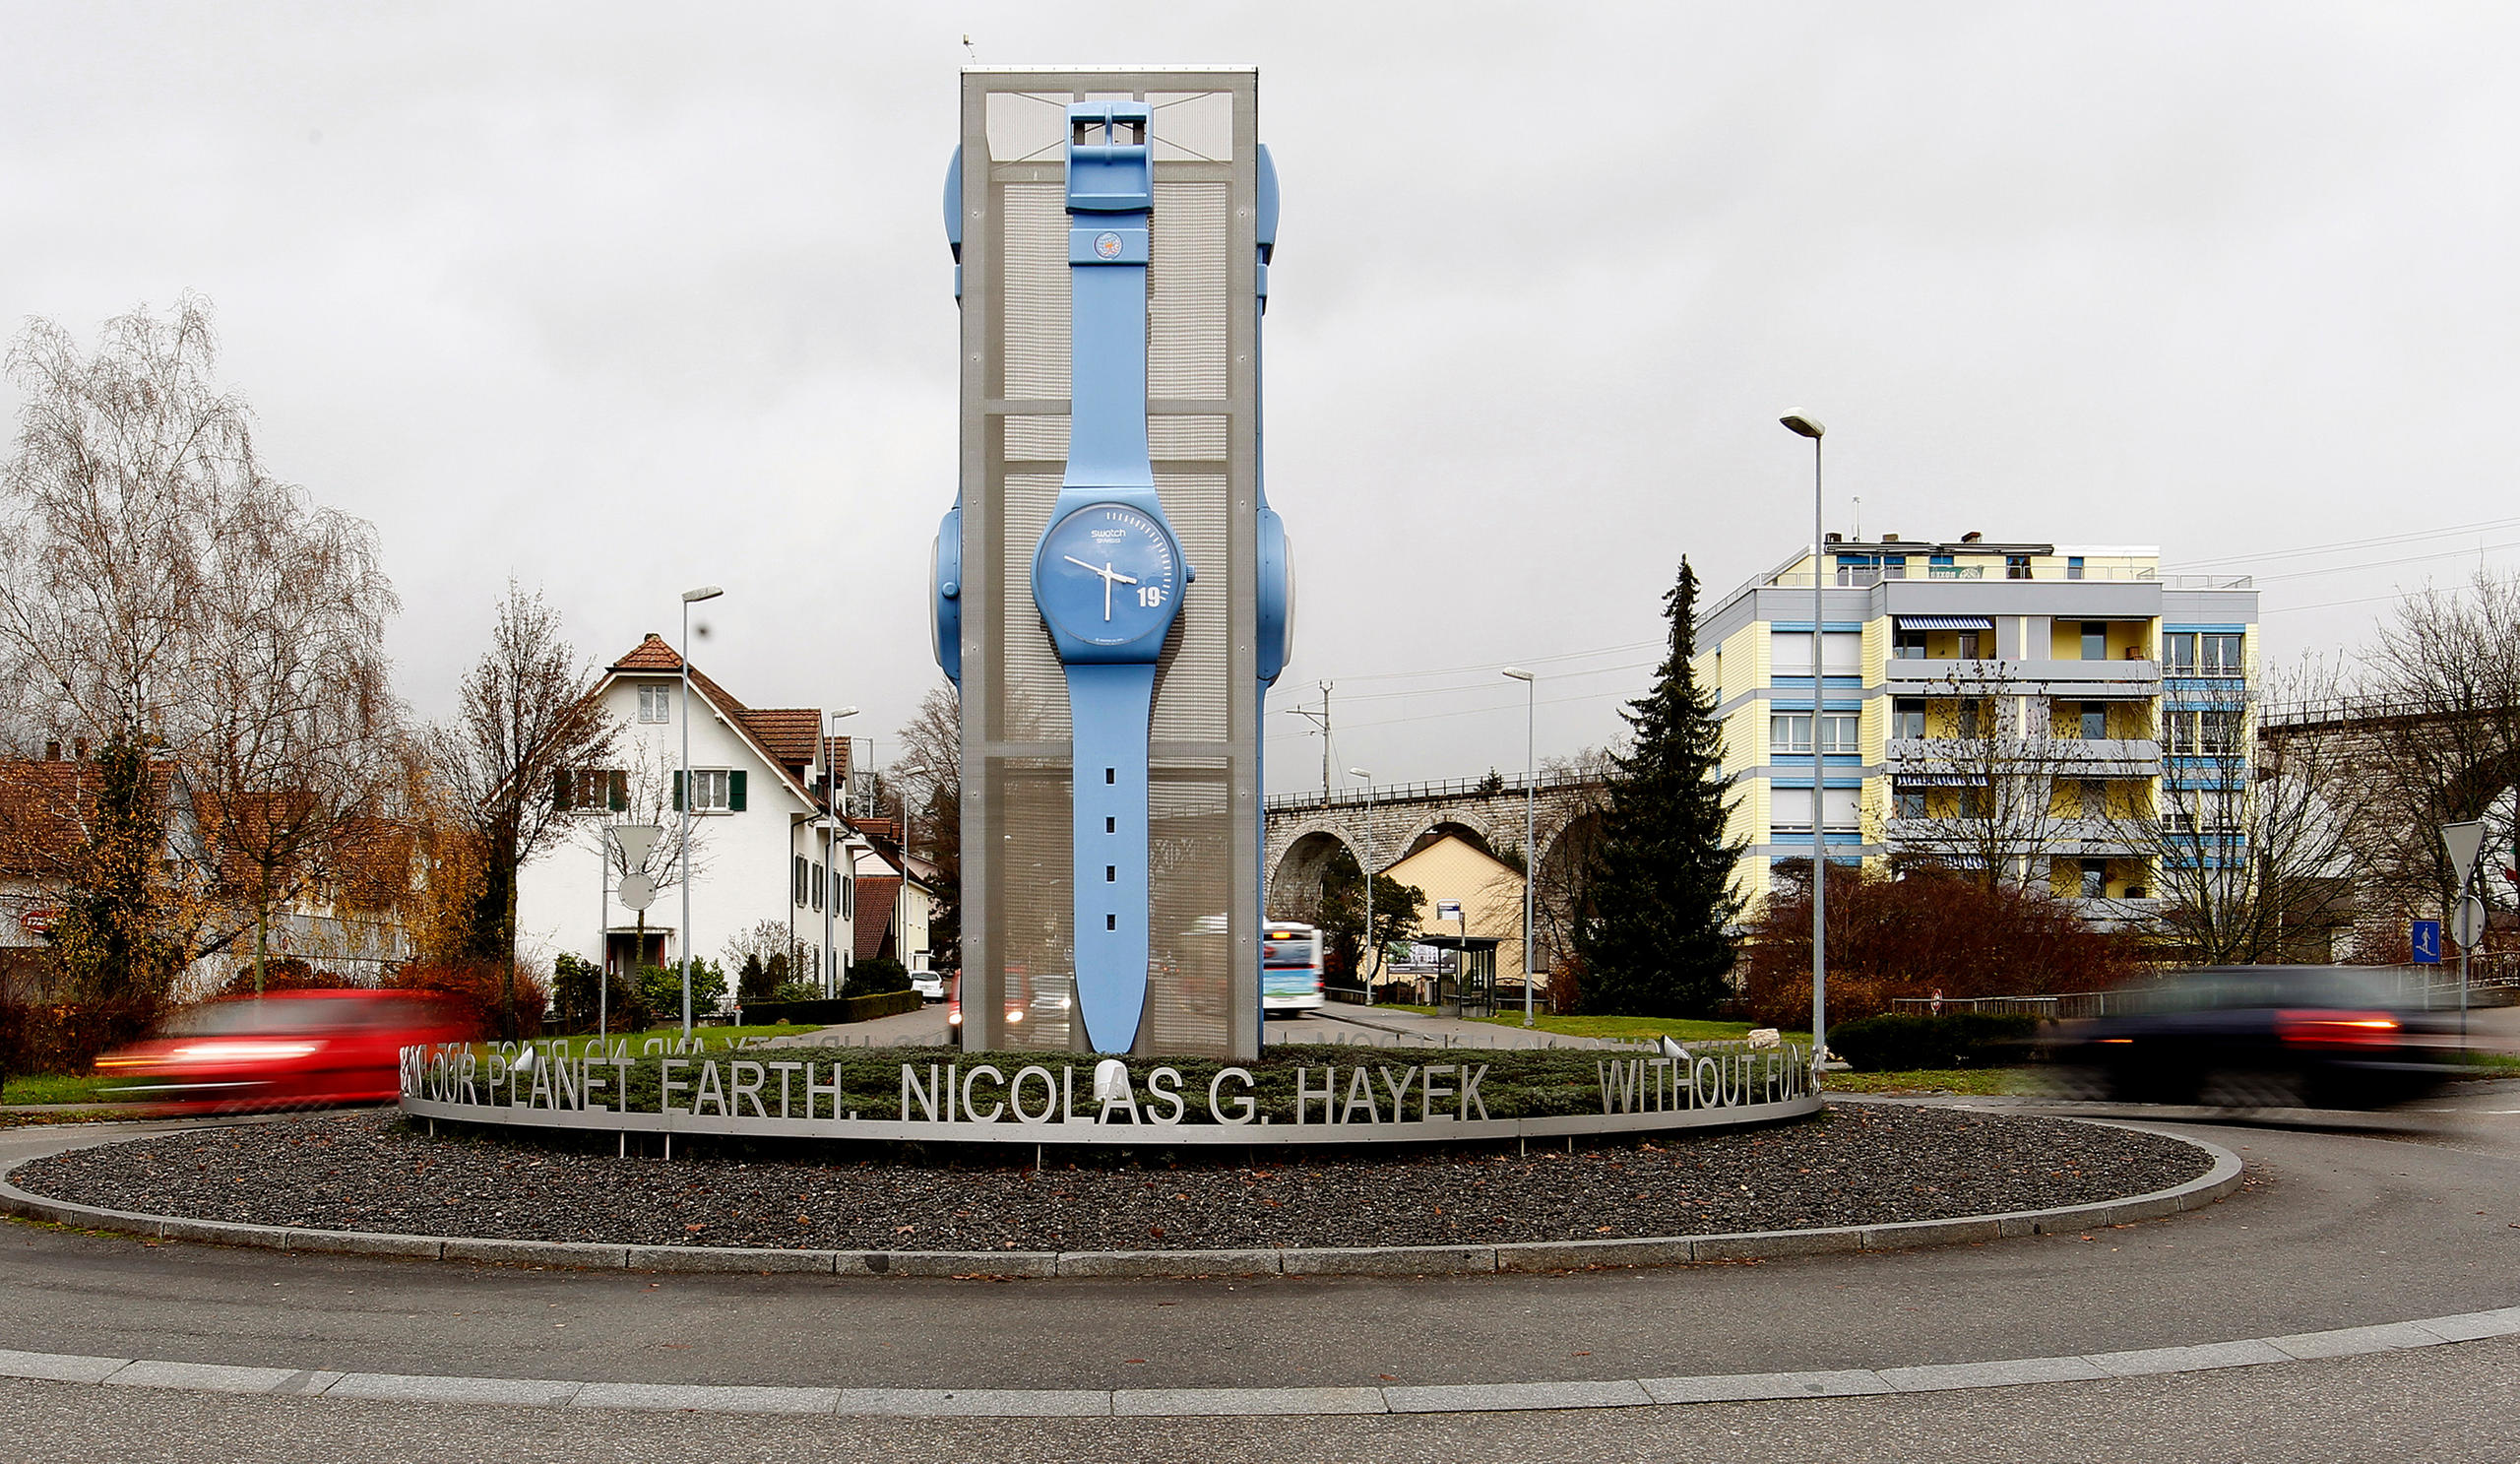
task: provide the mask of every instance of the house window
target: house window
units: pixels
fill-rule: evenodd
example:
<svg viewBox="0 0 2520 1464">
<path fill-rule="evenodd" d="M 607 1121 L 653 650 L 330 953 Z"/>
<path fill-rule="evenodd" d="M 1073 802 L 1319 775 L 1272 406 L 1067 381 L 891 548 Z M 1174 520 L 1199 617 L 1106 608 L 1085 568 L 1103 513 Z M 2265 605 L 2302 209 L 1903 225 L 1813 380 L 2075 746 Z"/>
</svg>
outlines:
<svg viewBox="0 0 2520 1464">
<path fill-rule="evenodd" d="M 2198 749 L 2206 755 L 2228 755 L 2240 749 L 2242 717 L 2237 711 L 2207 711 L 2199 714 Z"/>
<path fill-rule="evenodd" d="M 579 769 L 560 773 L 560 807 L 585 812 L 619 812 L 627 807 L 626 774 L 618 770 Z"/>
<path fill-rule="evenodd" d="M 798 907 L 806 906 L 808 899 L 808 861 L 801 856 L 791 856 L 791 902 Z"/>
<path fill-rule="evenodd" d="M 2005 559 L 2005 568 L 2006 578 L 2012 580 L 2027 580 L 2033 578 L 2031 556 L 2027 554 L 2006 554 Z"/>
<path fill-rule="evenodd" d="M 2081 556 L 2070 556 L 2067 561 L 2066 576 L 2067 580 L 2080 580 L 2085 578 L 2085 559 Z"/>
<path fill-rule="evenodd" d="M 2197 636 L 2201 675 L 2216 677 L 2236 677 L 2242 674 L 2241 655 L 2242 635 L 2231 633 L 2210 633 Z"/>
<path fill-rule="evenodd" d="M 1983 660 L 1982 632 L 1975 630 L 1965 630 L 1956 633 L 1957 660 Z"/>
<path fill-rule="evenodd" d="M 2104 859 L 2083 859 L 2080 868 L 2081 895 L 2087 899 L 2104 899 L 2107 894 L 2107 865 Z"/>
<path fill-rule="evenodd" d="M 1921 739 L 1926 736 L 1926 723 L 1925 702 L 1921 698 L 1900 698 L 1895 700 L 1890 734 L 1894 739 Z"/>
<path fill-rule="evenodd" d="M 2091 819 L 2103 819 L 2110 816 L 2108 783 L 2096 780 L 2086 780 L 2080 783 L 2080 804 L 2083 817 Z"/>
<path fill-rule="evenodd" d="M 1994 709 L 1991 700 L 1981 698 L 1967 698 L 1956 702 L 1957 734 L 1965 739 L 1993 736 L 1994 723 Z"/>
<path fill-rule="evenodd" d="M 1927 633 L 1922 630 L 1900 628 L 1893 633 L 1892 658 L 1898 660 L 1922 660 L 1927 658 Z"/>
<path fill-rule="evenodd" d="M 1776 788 L 1771 791 L 1771 823 L 1772 834 L 1810 833 L 1813 803 L 1811 790 L 1806 788 Z"/>
<path fill-rule="evenodd" d="M 2108 622 L 2084 621 L 2081 625 L 2081 659 L 2087 661 L 2107 660 L 2109 655 L 2108 646 Z"/>
<path fill-rule="evenodd" d="M 1858 742 L 1859 713 L 1824 714 L 1819 719 L 1820 751 L 1825 754 L 1832 753 L 1852 754 L 1858 752 Z"/>
<path fill-rule="evenodd" d="M 671 721 L 672 687 L 665 685 L 643 685 L 638 688 L 638 722 L 645 724 L 662 724 Z"/>
<path fill-rule="evenodd" d="M 1771 717 L 1771 752 L 1809 754 L 1812 749 L 1812 718 L 1806 714 L 1788 715 L 1778 714 Z"/>
<path fill-rule="evenodd" d="M 1893 816 L 1900 819 L 1922 819 L 1927 816 L 1927 795 L 1922 789 L 1899 788 L 1894 792 Z"/>
<path fill-rule="evenodd" d="M 812 908 L 817 911 L 824 910 L 826 902 L 826 870 L 823 864 L 817 862 L 812 865 L 811 886 Z"/>
<path fill-rule="evenodd" d="M 2109 736 L 2107 703 L 2085 702 L 2080 704 L 2079 734 L 2083 740 L 2103 740 Z"/>
<path fill-rule="evenodd" d="M 853 905 L 854 885 L 853 874 L 844 873 L 840 881 L 841 908 L 842 918 L 854 921 Z"/>
<path fill-rule="evenodd" d="M 694 812 L 715 812 L 731 811 L 730 771 L 723 769 L 694 769 L 689 773 L 694 791 L 691 805 Z"/>
<path fill-rule="evenodd" d="M 2167 674 L 2191 676 L 2197 673 L 2198 636 L 2192 632 L 2176 632 L 2164 635 Z"/>
</svg>

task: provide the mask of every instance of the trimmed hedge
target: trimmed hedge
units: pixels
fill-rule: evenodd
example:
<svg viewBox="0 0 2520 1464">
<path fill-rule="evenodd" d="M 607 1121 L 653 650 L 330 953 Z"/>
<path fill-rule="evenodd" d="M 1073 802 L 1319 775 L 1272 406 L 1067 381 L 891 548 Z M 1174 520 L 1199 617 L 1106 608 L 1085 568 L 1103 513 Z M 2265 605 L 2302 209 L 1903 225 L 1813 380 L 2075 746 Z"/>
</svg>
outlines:
<svg viewBox="0 0 2520 1464">
<path fill-rule="evenodd" d="M 1994 1065 L 2016 1060 L 2035 1033 L 2037 1022 L 2030 1016 L 1966 1013 L 1935 1015 L 1897 1014 L 1865 1017 L 1829 1028 L 1828 1046 L 1857 1071 L 1877 1072 Z"/>
<path fill-rule="evenodd" d="M 923 1002 L 917 991 L 909 989 L 871 994 L 797 1001 L 768 1001 L 747 1004 L 740 1009 L 740 1020 L 747 1025 L 833 1025 L 856 1022 L 917 1010 Z"/>
</svg>

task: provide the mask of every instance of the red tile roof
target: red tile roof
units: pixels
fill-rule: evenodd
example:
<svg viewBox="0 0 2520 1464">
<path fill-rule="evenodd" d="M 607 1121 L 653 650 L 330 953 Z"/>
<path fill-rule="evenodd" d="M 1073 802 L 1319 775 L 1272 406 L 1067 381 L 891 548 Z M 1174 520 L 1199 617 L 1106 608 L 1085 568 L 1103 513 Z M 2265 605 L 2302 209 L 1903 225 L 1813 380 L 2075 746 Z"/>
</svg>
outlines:
<svg viewBox="0 0 2520 1464">
<path fill-rule="evenodd" d="M 899 909 L 898 892 L 902 881 L 899 877 L 858 875 L 856 879 L 856 915 L 854 923 L 854 960 L 871 960 L 881 955 Z M 869 919 L 874 912 L 881 912 L 881 919 Z"/>
<path fill-rule="evenodd" d="M 753 709 L 739 714 L 742 721 L 774 758 L 792 769 L 800 769 L 812 763 L 822 721 L 820 712 L 812 708 Z"/>
<path fill-rule="evenodd" d="M 94 797 L 94 780 L 87 774 L 92 764 L 71 760 L 12 760 L 0 762 L 0 874 L 39 879 L 65 877 L 87 847 L 86 815 Z"/>
</svg>

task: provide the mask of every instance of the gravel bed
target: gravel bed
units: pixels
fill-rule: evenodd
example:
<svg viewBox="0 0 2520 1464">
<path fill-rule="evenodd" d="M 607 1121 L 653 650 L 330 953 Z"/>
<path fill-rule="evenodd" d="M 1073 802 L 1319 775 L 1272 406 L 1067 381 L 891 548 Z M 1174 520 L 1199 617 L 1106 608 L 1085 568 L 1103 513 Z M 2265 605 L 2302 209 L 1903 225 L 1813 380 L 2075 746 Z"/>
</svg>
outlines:
<svg viewBox="0 0 2520 1464">
<path fill-rule="evenodd" d="M 812 1162 L 681 1151 L 672 1163 L 558 1149 L 486 1133 L 431 1139 L 392 1111 L 310 1114 L 223 1129 L 197 1129 L 32 1160 L 12 1176 L 19 1189 L 117 1210 L 338 1230 L 644 1244 L 744 1244 L 811 1249 L 1163 1249 L 1591 1240 L 1926 1220 L 2123 1198 L 2196 1178 L 2209 1160 L 2177 1140 L 2085 1123 L 1877 1104 L 1848 1104 L 1810 1121 L 1564 1152 L 1422 1152 L 1271 1162 L 1251 1170 L 1207 1162 L 1080 1162 L 1038 1172 L 1011 1164 L 923 1164 L 890 1156 Z"/>
<path fill-rule="evenodd" d="M 433 1140 L 391 1110 L 297 1115 L 276 1121 L 166 1134 L 31 1161 L 11 1176 L 20 1188 L 61 1199 L 120 1209 L 277 1226 L 617 1243 L 891 1250 L 1060 1250 L 1396 1245 L 1599 1239 L 1886 1223 L 2094 1202 L 2161 1189 L 2202 1175 L 2210 1162 L 2195 1148 L 2157 1135 L 2051 1119 L 1905 1106 L 1846 1105 L 1799 1123 L 1562 1151 L 1426 1151 L 1349 1158 L 1323 1155 L 1252 1168 L 1163 1160 L 1087 1162 L 1045 1169 L 855 1157 L 818 1162 L 679 1152 L 674 1162 L 591 1154 L 481 1133 Z"/>
</svg>

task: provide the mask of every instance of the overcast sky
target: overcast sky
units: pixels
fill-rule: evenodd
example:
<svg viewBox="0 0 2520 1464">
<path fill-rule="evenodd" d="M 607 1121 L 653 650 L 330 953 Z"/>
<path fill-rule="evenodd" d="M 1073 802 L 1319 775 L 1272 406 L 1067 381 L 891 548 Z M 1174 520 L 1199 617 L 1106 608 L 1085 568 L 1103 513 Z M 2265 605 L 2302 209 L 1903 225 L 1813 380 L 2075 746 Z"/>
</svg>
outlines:
<svg viewBox="0 0 2520 1464">
<path fill-rule="evenodd" d="M 1396 782 L 1521 766 L 1523 692 L 1493 668 L 1535 668 L 1541 757 L 1606 740 L 1652 668 L 1662 596 L 1684 553 L 1720 595 L 1807 537 L 1809 452 L 1775 420 L 1797 410 L 1827 422 L 1831 528 L 1901 534 L 2160 544 L 2171 567 L 2256 570 L 2275 655 L 2354 646 L 2396 589 L 2514 564 L 2513 433 L 2520 12 L 2498 6 L 2144 4 L 951 6 L 61 5 L 0 5 L 0 318 L 50 317 L 90 340 L 104 317 L 196 288 L 216 302 L 227 380 L 254 403 L 270 467 L 376 525 L 406 610 L 391 640 L 406 697 L 442 716 L 509 576 L 551 597 L 582 653 L 606 662 L 653 628 L 672 635 L 681 588 L 724 584 L 697 661 L 755 705 L 857 705 L 880 759 L 927 686 L 926 546 L 954 492 L 955 321 L 938 207 L 968 32 L 980 64 L 1253 63 L 1286 197 L 1269 320 L 1270 490 L 1298 546 L 1300 639 L 1269 717 L 1272 791 L 1317 785 L 1321 748 L 1285 708 L 1336 682 L 1337 761 Z"/>
</svg>

